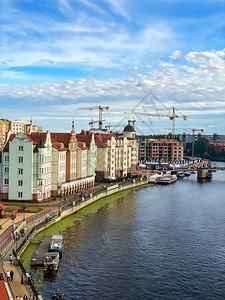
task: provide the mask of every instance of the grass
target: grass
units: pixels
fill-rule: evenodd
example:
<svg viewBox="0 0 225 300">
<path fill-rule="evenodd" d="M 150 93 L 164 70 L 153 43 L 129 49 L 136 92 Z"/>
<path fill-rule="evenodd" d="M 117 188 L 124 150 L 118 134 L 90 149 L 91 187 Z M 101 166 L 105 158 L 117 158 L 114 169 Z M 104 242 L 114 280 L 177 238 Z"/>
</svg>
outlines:
<svg viewBox="0 0 225 300">
<path fill-rule="evenodd" d="M 31 207 L 27 206 L 25 210 L 26 211 L 28 210 L 32 212 L 39 212 L 43 210 L 41 207 L 37 207 L 29 206 Z M 11 207 L 7 207 L 5 211 L 6 213 L 10 213 L 16 210 L 16 209 L 20 209 L 23 207 L 19 206 L 9 206 Z"/>
</svg>

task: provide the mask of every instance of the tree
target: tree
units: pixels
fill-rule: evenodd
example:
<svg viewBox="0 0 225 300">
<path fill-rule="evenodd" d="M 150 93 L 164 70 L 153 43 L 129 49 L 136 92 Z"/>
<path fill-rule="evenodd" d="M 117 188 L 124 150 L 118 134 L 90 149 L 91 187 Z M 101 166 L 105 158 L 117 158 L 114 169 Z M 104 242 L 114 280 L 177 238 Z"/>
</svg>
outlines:
<svg viewBox="0 0 225 300">
<path fill-rule="evenodd" d="M 209 152 L 209 140 L 205 137 L 200 137 L 195 143 L 194 148 L 195 146 L 195 154 L 197 155 L 204 156 L 202 155 L 206 152 Z"/>
</svg>

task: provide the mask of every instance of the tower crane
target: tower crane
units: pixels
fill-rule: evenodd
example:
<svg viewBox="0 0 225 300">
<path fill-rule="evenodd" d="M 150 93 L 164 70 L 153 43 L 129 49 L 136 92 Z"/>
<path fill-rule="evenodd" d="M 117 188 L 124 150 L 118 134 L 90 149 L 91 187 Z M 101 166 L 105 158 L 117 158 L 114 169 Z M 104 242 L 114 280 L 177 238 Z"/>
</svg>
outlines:
<svg viewBox="0 0 225 300">
<path fill-rule="evenodd" d="M 187 120 L 187 116 L 185 116 L 174 107 L 172 107 L 172 113 L 170 114 L 161 114 L 157 113 L 143 112 L 133 112 L 135 111 L 127 112 L 124 113 L 128 114 L 141 115 L 157 117 L 168 117 L 172 122 L 172 138 L 174 138 L 175 128 L 175 119 L 178 118 L 183 118 L 183 120 Z M 180 113 L 181 115 L 182 116 L 178 116 L 176 113 L 176 111 Z"/>
<path fill-rule="evenodd" d="M 99 123 L 99 120 L 94 121 L 92 117 L 91 122 L 89 122 L 89 126 L 90 124 L 92 129 L 93 128 L 93 124 L 98 123 Z M 104 118 L 102 121 L 106 121 Z"/>
<path fill-rule="evenodd" d="M 193 135 L 192 136 L 192 157 L 194 157 L 194 141 L 195 143 L 194 139 L 194 135 L 196 131 L 201 131 L 203 134 L 204 130 L 205 129 L 197 129 L 193 128 L 192 131 Z"/>
<path fill-rule="evenodd" d="M 102 116 L 102 112 L 105 110 L 107 110 L 111 107 L 107 106 L 92 106 L 90 107 L 81 107 L 77 109 L 80 110 L 89 110 L 98 109 L 99 111 L 99 120 L 97 121 L 99 124 L 99 129 L 102 129 L 103 128 L 102 121 L 103 121 Z M 89 125 L 91 123 L 90 121 Z"/>
</svg>

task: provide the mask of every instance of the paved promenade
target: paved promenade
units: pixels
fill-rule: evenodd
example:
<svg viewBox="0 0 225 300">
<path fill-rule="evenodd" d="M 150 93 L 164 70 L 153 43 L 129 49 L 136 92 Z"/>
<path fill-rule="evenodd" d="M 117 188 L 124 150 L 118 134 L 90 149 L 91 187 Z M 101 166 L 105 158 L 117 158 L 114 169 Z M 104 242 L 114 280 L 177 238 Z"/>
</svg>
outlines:
<svg viewBox="0 0 225 300">
<path fill-rule="evenodd" d="M 13 299 L 17 296 L 21 297 L 22 296 L 27 295 L 28 299 L 31 294 L 31 292 L 28 285 L 24 284 L 21 284 L 21 273 L 19 267 L 16 266 L 12 264 L 11 265 L 9 261 L 8 262 L 4 262 L 3 266 L 3 268 L 5 275 L 7 271 L 12 271 L 14 272 L 13 281 L 10 281 L 9 283 L 12 293 L 14 297 Z M 1 298 L 1 291 L 0 293 L 0 300 Z"/>
</svg>

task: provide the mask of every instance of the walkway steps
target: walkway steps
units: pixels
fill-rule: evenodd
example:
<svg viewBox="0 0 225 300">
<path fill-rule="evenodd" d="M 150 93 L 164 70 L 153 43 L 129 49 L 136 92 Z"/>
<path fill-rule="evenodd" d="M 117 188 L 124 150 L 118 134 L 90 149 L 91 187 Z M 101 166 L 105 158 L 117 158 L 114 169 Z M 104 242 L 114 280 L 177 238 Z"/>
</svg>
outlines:
<svg viewBox="0 0 225 300">
<path fill-rule="evenodd" d="M 45 236 L 42 240 L 32 260 L 31 261 L 30 265 L 33 266 L 43 266 L 44 264 L 44 260 L 46 253 L 47 252 L 48 252 L 51 241 L 52 236 Z"/>
</svg>

